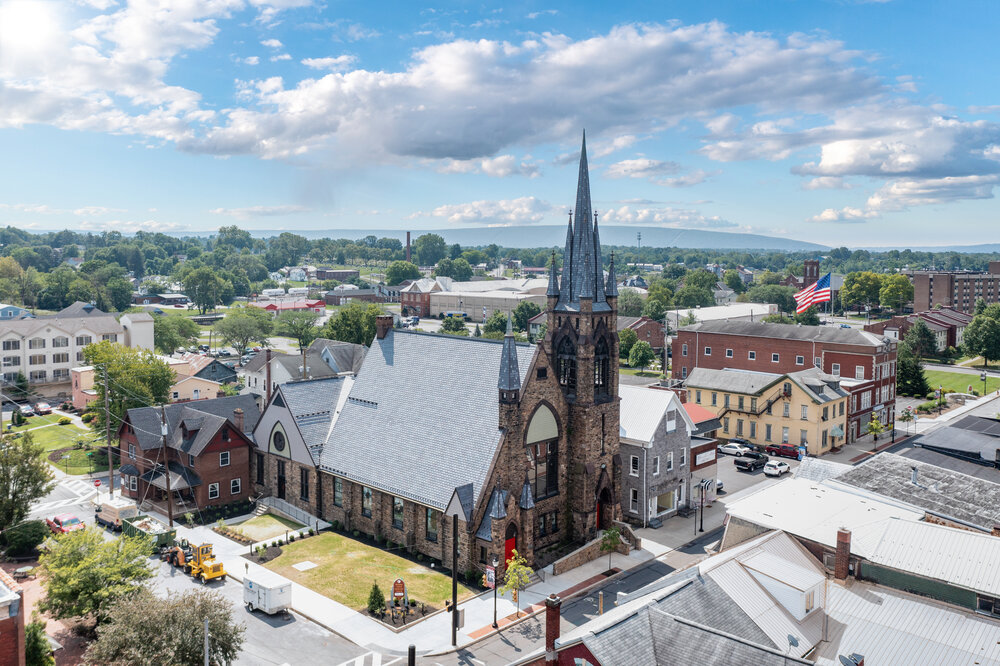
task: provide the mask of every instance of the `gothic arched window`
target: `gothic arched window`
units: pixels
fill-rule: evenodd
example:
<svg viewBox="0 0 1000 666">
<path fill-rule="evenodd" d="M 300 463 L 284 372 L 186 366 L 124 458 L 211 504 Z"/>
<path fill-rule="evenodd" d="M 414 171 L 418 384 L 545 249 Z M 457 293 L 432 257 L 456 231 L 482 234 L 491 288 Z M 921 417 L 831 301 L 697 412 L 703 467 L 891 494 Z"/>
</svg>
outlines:
<svg viewBox="0 0 1000 666">
<path fill-rule="evenodd" d="M 594 380 L 595 394 L 598 396 L 607 396 L 609 391 L 609 374 L 610 366 L 608 345 L 605 337 L 600 337 L 595 347 L 594 368 Z"/>
<path fill-rule="evenodd" d="M 565 336 L 560 342 L 557 348 L 557 366 L 559 382 L 566 392 L 570 394 L 575 394 L 576 390 L 576 351 L 575 346 L 569 336 Z"/>
</svg>

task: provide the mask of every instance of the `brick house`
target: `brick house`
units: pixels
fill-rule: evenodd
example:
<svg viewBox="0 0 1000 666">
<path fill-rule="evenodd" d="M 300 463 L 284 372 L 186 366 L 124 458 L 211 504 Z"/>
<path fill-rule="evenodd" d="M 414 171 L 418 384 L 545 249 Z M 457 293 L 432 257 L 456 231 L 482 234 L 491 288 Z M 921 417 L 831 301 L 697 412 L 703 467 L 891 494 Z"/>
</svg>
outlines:
<svg viewBox="0 0 1000 666">
<path fill-rule="evenodd" d="M 180 359 L 189 365 L 186 369 L 176 368 L 177 373 L 209 380 L 222 384 L 236 382 L 238 378 L 237 372 L 217 359 L 207 355 L 191 353 L 184 353 Z"/>
<path fill-rule="evenodd" d="M 873 323 L 865 326 L 863 330 L 897 340 L 902 340 L 916 322 L 921 319 L 935 336 L 936 348 L 937 352 L 944 352 L 949 346 L 957 348 L 964 342 L 964 330 L 972 320 L 972 316 L 950 308 L 940 308 L 905 316 L 895 316 L 888 320 Z"/>
<path fill-rule="evenodd" d="M 635 331 L 639 341 L 644 341 L 650 344 L 650 345 L 657 354 L 662 354 L 665 348 L 665 328 L 663 323 L 645 316 L 635 317 L 626 317 L 618 316 L 618 333 L 627 328 Z"/>
<path fill-rule="evenodd" d="M 815 366 L 827 374 L 840 378 L 840 386 L 849 391 L 847 443 L 852 442 L 866 431 L 873 414 L 886 426 L 894 424 L 896 376 L 896 342 L 886 337 L 855 329 L 720 320 L 699 323 L 679 329 L 672 341 L 672 379 L 682 383 L 695 368 L 748 370 L 769 373 L 793 373 Z"/>
<path fill-rule="evenodd" d="M 401 315 L 408 316 L 430 317 L 431 313 L 431 293 L 442 291 L 442 287 L 438 280 L 431 278 L 423 278 L 411 282 L 399 291 L 399 301 L 401 305 Z"/>
<path fill-rule="evenodd" d="M 4 571 L 0 569 L 0 666 L 25 666 L 25 621 L 24 594 L 20 585 L 16 582 Z"/>
<path fill-rule="evenodd" d="M 545 297 L 549 331 L 537 345 L 517 344 L 511 332 L 502 341 L 420 333 L 392 328 L 392 316 L 377 317 L 377 333 L 352 384 L 331 379 L 320 406 L 301 408 L 323 425 L 302 437 L 301 446 L 286 459 L 286 501 L 303 501 L 288 479 L 310 474 L 304 449 L 319 466 L 318 497 L 309 492 L 309 506 L 325 520 L 388 539 L 462 570 L 482 568 L 495 557 L 505 562 L 515 548 L 533 565 L 546 564 L 546 549 L 562 542 L 583 542 L 621 518 L 618 391 L 617 292 L 613 261 L 605 283 L 597 227 L 592 214 L 585 147 L 581 155 L 575 222 L 570 221 L 561 280 L 551 268 Z M 265 453 L 261 491 L 276 494 L 276 453 L 259 449 L 274 431 L 297 441 L 296 398 L 281 397 L 289 409 L 267 407 L 268 418 L 257 431 L 258 452 Z M 458 534 L 444 517 L 450 506 L 458 517 Z M 457 537 L 462 561 L 451 562 L 451 545 Z M 299 384 L 291 382 L 275 395 L 285 396 Z M 403 301 L 403 306 L 420 310 L 421 301 Z M 401 295 L 430 294 L 417 287 Z"/>
<path fill-rule="evenodd" d="M 174 495 L 174 514 L 209 506 L 223 505 L 250 498 L 250 455 L 254 448 L 252 432 L 259 419 L 259 411 L 253 396 L 242 395 L 166 406 L 129 409 L 118 432 L 123 494 L 139 502 L 150 501 L 162 510 L 167 505 L 165 469 L 169 469 L 171 491 Z M 167 424 L 166 449 L 161 434 L 161 413 L 165 413 Z"/>
<path fill-rule="evenodd" d="M 689 505 L 691 494 L 691 436 L 695 426 L 675 392 L 632 386 L 620 386 L 620 453 L 623 464 L 621 509 L 626 520 L 644 527 L 677 513 L 678 509 Z"/>
</svg>

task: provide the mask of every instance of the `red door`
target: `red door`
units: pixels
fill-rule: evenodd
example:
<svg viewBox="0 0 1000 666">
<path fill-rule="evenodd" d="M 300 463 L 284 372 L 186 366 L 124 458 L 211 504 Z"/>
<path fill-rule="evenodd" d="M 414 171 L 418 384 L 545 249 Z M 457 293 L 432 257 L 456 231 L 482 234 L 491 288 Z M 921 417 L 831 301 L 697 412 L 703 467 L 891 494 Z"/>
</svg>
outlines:
<svg viewBox="0 0 1000 666">
<path fill-rule="evenodd" d="M 508 525 L 505 536 L 504 565 L 513 557 L 513 552 L 517 546 L 516 544 L 517 530 L 513 523 Z"/>
</svg>

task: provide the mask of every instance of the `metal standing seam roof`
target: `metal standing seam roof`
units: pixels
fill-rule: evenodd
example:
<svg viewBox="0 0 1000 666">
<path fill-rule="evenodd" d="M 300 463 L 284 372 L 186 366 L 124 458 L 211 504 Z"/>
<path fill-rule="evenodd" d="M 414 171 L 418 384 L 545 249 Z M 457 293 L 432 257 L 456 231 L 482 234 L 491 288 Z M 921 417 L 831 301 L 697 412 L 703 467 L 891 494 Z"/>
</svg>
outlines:
<svg viewBox="0 0 1000 666">
<path fill-rule="evenodd" d="M 320 465 L 327 472 L 443 511 L 456 487 L 472 482 L 477 502 L 500 440 L 497 380 L 503 342 L 471 338 L 391 330 L 382 341 L 375 338 L 322 454 Z M 535 346 L 516 344 L 522 386 L 535 351 Z"/>
<path fill-rule="evenodd" d="M 681 327 L 683 331 L 727 334 L 793 340 L 823 342 L 840 344 L 870 346 L 883 346 L 887 338 L 858 329 L 843 329 L 838 327 L 818 326 L 801 326 L 793 324 L 781 324 L 750 321 L 712 320 Z"/>
<path fill-rule="evenodd" d="M 767 373 L 748 371 L 741 371 L 695 367 L 685 381 L 685 385 L 690 388 L 725 391 L 733 393 L 748 394 L 759 394 L 780 381 L 786 375 L 775 373 Z"/>
<path fill-rule="evenodd" d="M 696 427 L 674 392 L 619 384 L 620 406 L 620 437 L 642 442 L 651 442 L 660 424 L 666 417 L 668 411 L 673 409 L 677 418 L 685 423 L 689 431 L 693 431 Z"/>
</svg>

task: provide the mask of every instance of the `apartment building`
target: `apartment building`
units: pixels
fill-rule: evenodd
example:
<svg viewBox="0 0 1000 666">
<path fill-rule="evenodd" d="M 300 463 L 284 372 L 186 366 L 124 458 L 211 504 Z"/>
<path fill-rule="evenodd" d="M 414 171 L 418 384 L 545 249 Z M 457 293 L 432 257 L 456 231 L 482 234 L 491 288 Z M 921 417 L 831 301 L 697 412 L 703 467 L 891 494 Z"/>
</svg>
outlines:
<svg viewBox="0 0 1000 666">
<path fill-rule="evenodd" d="M 794 373 L 814 367 L 839 379 L 841 387 L 849 392 L 847 412 L 847 443 L 852 442 L 867 431 L 867 425 L 874 416 L 887 427 L 894 422 L 896 374 L 896 340 L 855 329 L 846 329 L 823 326 L 807 326 L 739 321 L 708 321 L 681 328 L 673 339 L 671 376 L 677 383 L 685 383 L 695 368 L 744 370 L 767 373 Z"/>
<path fill-rule="evenodd" d="M 83 349 L 91 343 L 108 340 L 128 346 L 152 350 L 153 344 L 153 321 L 148 313 L 129 313 L 116 317 L 99 310 L 91 304 L 77 302 L 55 315 L 38 317 L 5 322 L 0 332 L 0 360 L 3 382 L 13 382 L 19 373 L 23 374 L 36 391 L 45 396 L 65 398 L 70 396 L 70 369 L 83 363 Z"/>
<path fill-rule="evenodd" d="M 924 271 L 916 271 L 910 274 L 914 289 L 914 311 L 932 310 L 937 305 L 951 308 L 966 314 L 974 314 L 977 299 L 982 298 L 989 304 L 1000 302 L 1000 261 L 990 261 L 986 272 L 959 271 L 946 272 Z"/>
<path fill-rule="evenodd" d="M 687 379 L 688 399 L 715 414 L 721 423 L 720 438 L 741 438 L 763 446 L 771 444 L 789 444 L 805 448 L 809 455 L 819 456 L 844 443 L 846 431 L 848 392 L 840 387 L 840 378 L 825 374 L 816 368 L 786 374 L 696 368 Z"/>
</svg>

